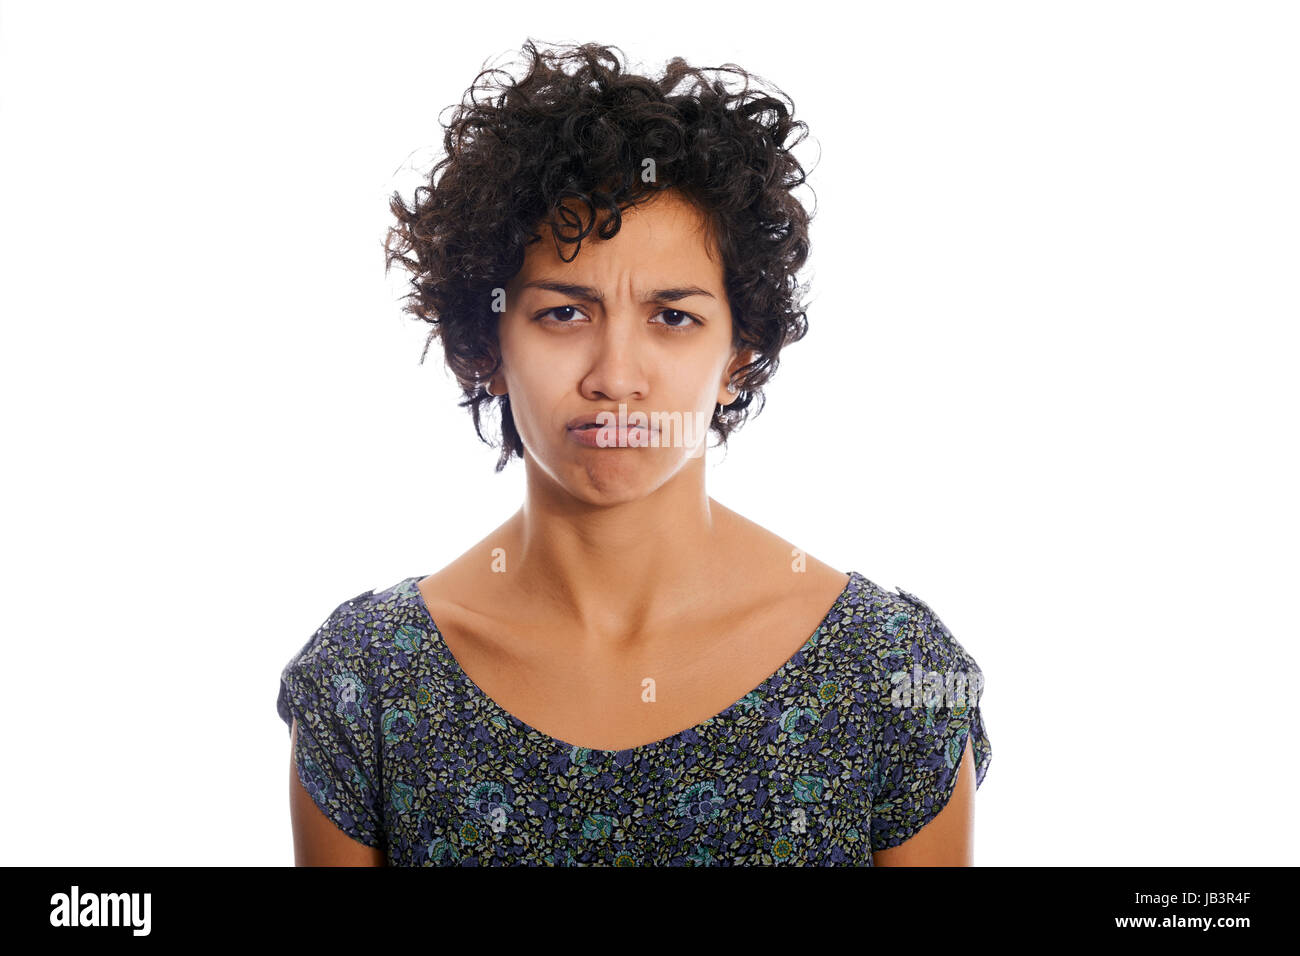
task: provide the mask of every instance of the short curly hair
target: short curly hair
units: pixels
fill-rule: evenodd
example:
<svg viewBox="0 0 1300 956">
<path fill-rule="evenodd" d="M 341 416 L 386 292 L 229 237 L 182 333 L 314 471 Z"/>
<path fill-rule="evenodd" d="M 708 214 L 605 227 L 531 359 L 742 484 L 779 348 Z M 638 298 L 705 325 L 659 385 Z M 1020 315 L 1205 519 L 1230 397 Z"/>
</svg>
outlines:
<svg viewBox="0 0 1300 956">
<path fill-rule="evenodd" d="M 670 188 L 702 213 L 723 259 L 725 288 L 733 318 L 733 348 L 753 351 L 754 359 L 732 377 L 739 393 L 731 405 L 716 405 L 710 426 L 725 447 L 729 434 L 745 421 L 754 398 L 764 407 L 763 385 L 776 372 L 780 350 L 806 335 L 805 286 L 795 281 L 808 256 L 810 215 L 792 193 L 807 177 L 791 149 L 807 136 L 807 124 L 793 119 L 793 102 L 777 88 L 750 90 L 751 81 L 767 82 L 729 62 L 718 68 L 693 68 L 680 57 L 671 59 L 658 79 L 628 73 L 612 47 L 592 43 L 539 51 L 530 38 L 522 49 L 532 59 L 525 77 L 504 86 L 481 82 L 505 71 L 483 68 L 444 127 L 444 156 L 415 191 L 410 208 L 395 191 L 388 204 L 398 223 L 387 230 L 385 274 L 397 262 L 412 274 L 404 311 L 432 325 L 420 363 L 434 338 L 441 338 L 447 364 L 462 388 L 480 440 L 492 445 L 482 434 L 480 405 L 496 400 L 500 409 L 501 452 L 496 472 L 525 450 L 510 411 L 509 395 L 491 396 L 483 386 L 500 367 L 497 319 L 491 299 L 522 267 L 527 244 L 537 241 L 544 221 L 559 242 L 576 244 L 570 262 L 602 216 L 596 235 L 607 240 L 619 231 L 622 211 Z M 718 76 L 711 81 L 705 73 L 738 75 L 742 87 L 733 93 Z M 585 223 L 564 203 L 578 203 L 590 212 Z M 644 182 L 645 159 L 653 159 L 655 176 Z"/>
</svg>

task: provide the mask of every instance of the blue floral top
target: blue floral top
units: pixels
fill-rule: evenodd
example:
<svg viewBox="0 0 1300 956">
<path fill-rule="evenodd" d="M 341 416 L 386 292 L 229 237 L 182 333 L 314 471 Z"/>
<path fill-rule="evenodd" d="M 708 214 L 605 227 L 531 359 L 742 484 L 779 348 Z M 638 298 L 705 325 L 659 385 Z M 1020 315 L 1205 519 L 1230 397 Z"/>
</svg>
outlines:
<svg viewBox="0 0 1300 956">
<path fill-rule="evenodd" d="M 301 782 L 319 807 L 346 835 L 385 852 L 389 865 L 871 865 L 873 852 L 901 844 L 932 819 L 949 801 L 967 739 L 971 739 L 978 787 L 992 756 L 978 704 L 983 678 L 975 662 L 925 603 L 904 591 L 888 592 L 856 572 L 808 642 L 768 679 L 725 710 L 695 727 L 639 747 L 612 752 L 577 747 L 543 734 L 499 707 L 462 672 L 431 617 L 412 576 L 382 591 L 367 591 L 338 606 L 282 671 L 277 708 L 286 725 L 300 724 L 294 759 Z"/>
</svg>

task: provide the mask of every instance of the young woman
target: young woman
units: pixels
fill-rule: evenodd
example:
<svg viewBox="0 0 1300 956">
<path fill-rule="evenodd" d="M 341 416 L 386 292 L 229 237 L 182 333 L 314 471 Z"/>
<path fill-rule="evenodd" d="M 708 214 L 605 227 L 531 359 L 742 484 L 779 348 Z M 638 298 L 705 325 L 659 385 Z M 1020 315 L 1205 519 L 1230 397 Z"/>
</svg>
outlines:
<svg viewBox="0 0 1300 956">
<path fill-rule="evenodd" d="M 829 566 L 710 498 L 705 487 L 705 440 L 711 430 L 725 443 L 776 368 L 780 351 L 807 331 L 795 276 L 808 256 L 808 214 L 790 192 L 805 180 L 787 140 L 803 126 L 776 94 L 729 89 L 675 58 L 658 80 L 629 74 L 605 46 L 541 52 L 528 42 L 529 72 L 484 98 L 478 80 L 446 129 L 446 155 L 408 206 L 395 195 L 387 259 L 412 271 L 408 312 L 429 323 L 462 387 L 481 439 L 481 405 L 498 409 L 502 451 L 497 470 L 520 457 L 528 488 L 520 510 L 446 567 L 342 602 L 283 671 L 277 709 L 290 728 L 292 817 L 298 864 L 439 865 L 578 865 L 971 864 L 974 793 L 992 758 L 977 703 L 982 676 L 974 661 L 923 601 Z"/>
</svg>

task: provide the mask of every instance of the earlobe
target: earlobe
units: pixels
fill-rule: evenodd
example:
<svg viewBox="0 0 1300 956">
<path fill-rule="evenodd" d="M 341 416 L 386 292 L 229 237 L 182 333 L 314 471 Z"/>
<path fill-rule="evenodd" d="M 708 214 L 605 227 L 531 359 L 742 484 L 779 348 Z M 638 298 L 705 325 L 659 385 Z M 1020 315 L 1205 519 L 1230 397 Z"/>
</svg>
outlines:
<svg viewBox="0 0 1300 956">
<path fill-rule="evenodd" d="M 739 391 L 737 383 L 737 376 L 739 369 L 744 367 L 752 358 L 752 351 L 733 353 L 733 363 L 728 369 L 728 376 L 724 386 L 727 396 L 727 400 L 718 403 L 725 405 L 735 398 Z M 737 362 L 743 355 L 744 361 Z"/>
</svg>

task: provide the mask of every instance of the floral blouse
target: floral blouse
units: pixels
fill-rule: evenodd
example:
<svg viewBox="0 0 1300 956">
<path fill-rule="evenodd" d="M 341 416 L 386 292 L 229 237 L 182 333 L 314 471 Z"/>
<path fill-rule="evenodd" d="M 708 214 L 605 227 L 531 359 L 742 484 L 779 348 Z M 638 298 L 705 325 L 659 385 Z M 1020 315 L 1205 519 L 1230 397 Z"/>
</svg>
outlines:
<svg viewBox="0 0 1300 956">
<path fill-rule="evenodd" d="M 382 850 L 393 866 L 574 865 L 872 865 L 873 852 L 901 844 L 934 818 L 950 798 L 968 737 L 972 745 L 977 786 L 984 781 L 992 753 L 978 704 L 983 677 L 975 662 L 924 601 L 902 590 L 890 592 L 852 571 L 848 583 L 806 644 L 758 687 L 700 725 L 645 745 L 613 752 L 573 746 L 526 725 L 479 690 L 450 653 L 411 576 L 382 591 L 367 591 L 337 606 L 281 673 L 277 710 L 287 726 L 300 725 L 293 758 L 306 791 L 330 820 L 353 839 Z"/>
</svg>

